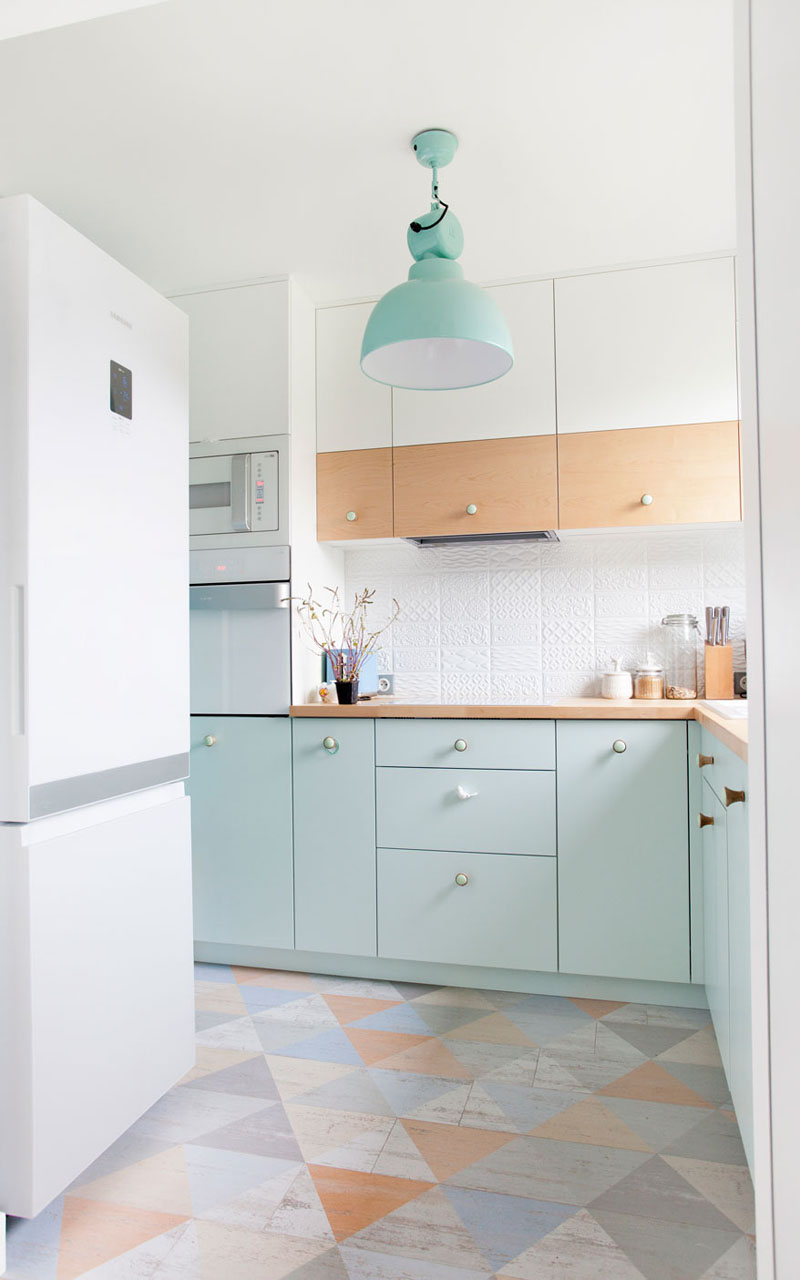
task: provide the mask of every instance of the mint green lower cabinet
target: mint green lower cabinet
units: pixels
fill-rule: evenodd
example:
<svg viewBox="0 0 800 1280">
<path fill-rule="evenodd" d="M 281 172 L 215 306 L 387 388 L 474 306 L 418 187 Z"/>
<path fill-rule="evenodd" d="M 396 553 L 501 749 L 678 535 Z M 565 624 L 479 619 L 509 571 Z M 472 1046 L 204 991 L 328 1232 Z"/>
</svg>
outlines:
<svg viewBox="0 0 800 1280">
<path fill-rule="evenodd" d="M 708 780 L 704 778 L 702 790 L 702 814 L 713 821 L 702 828 L 703 850 L 704 956 L 705 988 L 721 1059 L 730 1085 L 730 952 L 728 894 L 727 811 L 712 789 Z"/>
<path fill-rule="evenodd" d="M 748 813 L 747 803 L 736 801 L 726 809 L 729 969 L 729 1010 L 730 1062 L 728 1080 L 744 1146 L 752 1167 L 752 1129 L 753 1125 L 752 1076 L 751 960 Z M 723 788 L 747 794 L 747 769 L 745 764 L 726 750 Z"/>
<path fill-rule="evenodd" d="M 687 727 L 685 722 L 599 721 L 563 721 L 557 722 L 559 950 L 559 968 L 568 973 L 680 982 L 689 981 L 689 875 L 687 797 Z"/>
<path fill-rule="evenodd" d="M 554 858 L 509 855 L 380 848 L 378 852 L 378 952 L 380 957 L 551 972 L 557 968 L 556 862 Z"/>
<path fill-rule="evenodd" d="M 291 949 L 293 945 L 293 898 L 291 786 L 291 726 L 288 718 L 216 716 L 193 716 L 191 720 L 191 773 L 188 789 L 192 803 L 194 933 L 198 941 Z"/>
<path fill-rule="evenodd" d="M 295 946 L 300 950 L 357 956 L 376 956 L 376 881 L 374 721 L 297 718 L 293 722 L 295 868 Z"/>
<path fill-rule="evenodd" d="M 377 842 L 380 847 L 413 848 L 553 856 L 556 852 L 555 808 L 555 772 L 490 769 L 485 770 L 381 767 L 377 768 Z"/>
</svg>

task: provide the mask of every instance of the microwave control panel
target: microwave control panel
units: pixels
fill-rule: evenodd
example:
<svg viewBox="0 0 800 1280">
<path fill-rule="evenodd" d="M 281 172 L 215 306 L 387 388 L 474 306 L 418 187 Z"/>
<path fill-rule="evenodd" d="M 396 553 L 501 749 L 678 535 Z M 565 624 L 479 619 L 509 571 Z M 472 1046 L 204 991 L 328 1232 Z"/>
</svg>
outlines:
<svg viewBox="0 0 800 1280">
<path fill-rule="evenodd" d="M 250 454 L 250 527 L 252 531 L 273 531 L 279 528 L 278 488 L 278 477 L 279 455 L 277 451 Z"/>
</svg>

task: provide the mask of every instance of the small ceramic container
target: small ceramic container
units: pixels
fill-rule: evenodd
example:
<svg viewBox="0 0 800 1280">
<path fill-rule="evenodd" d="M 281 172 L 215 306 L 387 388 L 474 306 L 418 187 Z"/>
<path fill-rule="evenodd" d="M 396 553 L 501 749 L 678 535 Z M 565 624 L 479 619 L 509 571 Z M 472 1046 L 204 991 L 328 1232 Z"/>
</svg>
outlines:
<svg viewBox="0 0 800 1280">
<path fill-rule="evenodd" d="M 614 658 L 613 663 L 613 670 L 602 675 L 601 696 L 610 699 L 630 699 L 633 695 L 633 685 L 631 673 L 621 669 L 621 658 Z"/>
</svg>

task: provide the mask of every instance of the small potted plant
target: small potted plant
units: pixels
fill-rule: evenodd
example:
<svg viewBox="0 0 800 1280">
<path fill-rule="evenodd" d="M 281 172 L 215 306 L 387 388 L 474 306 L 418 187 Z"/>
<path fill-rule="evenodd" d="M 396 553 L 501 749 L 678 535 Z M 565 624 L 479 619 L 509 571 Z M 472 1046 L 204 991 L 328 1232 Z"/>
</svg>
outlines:
<svg viewBox="0 0 800 1280">
<path fill-rule="evenodd" d="M 357 703 L 359 675 L 366 659 L 379 648 L 378 640 L 400 615 L 398 601 L 393 599 L 391 616 L 380 626 L 372 629 L 368 612 L 374 604 L 375 590 L 365 589 L 355 593 L 352 608 L 348 611 L 343 605 L 337 588 L 324 588 L 330 598 L 327 604 L 316 601 L 309 583 L 307 597 L 290 597 L 296 604 L 296 612 L 302 628 L 311 645 L 329 658 L 334 675 L 339 703 L 344 705 Z"/>
</svg>

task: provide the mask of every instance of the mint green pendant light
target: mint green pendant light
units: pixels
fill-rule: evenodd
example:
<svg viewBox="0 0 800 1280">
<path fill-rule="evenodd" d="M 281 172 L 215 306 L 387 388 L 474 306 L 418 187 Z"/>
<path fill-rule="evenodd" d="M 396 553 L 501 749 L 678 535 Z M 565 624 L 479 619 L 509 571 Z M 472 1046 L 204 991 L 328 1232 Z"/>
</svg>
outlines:
<svg viewBox="0 0 800 1280">
<path fill-rule="evenodd" d="M 439 197 L 438 170 L 452 160 L 459 142 L 453 133 L 434 128 L 415 135 L 411 142 L 418 161 L 432 170 L 432 201 L 430 211 L 410 224 L 407 235 L 409 249 L 415 260 L 410 269 L 408 281 L 390 290 L 376 304 L 367 323 L 362 345 L 361 368 L 366 375 L 379 382 L 407 389 L 440 390 L 469 387 L 493 381 L 509 371 L 513 364 L 511 336 L 501 311 L 489 293 L 464 279 L 458 259 L 463 247 L 463 232 L 456 217 Z"/>
</svg>

